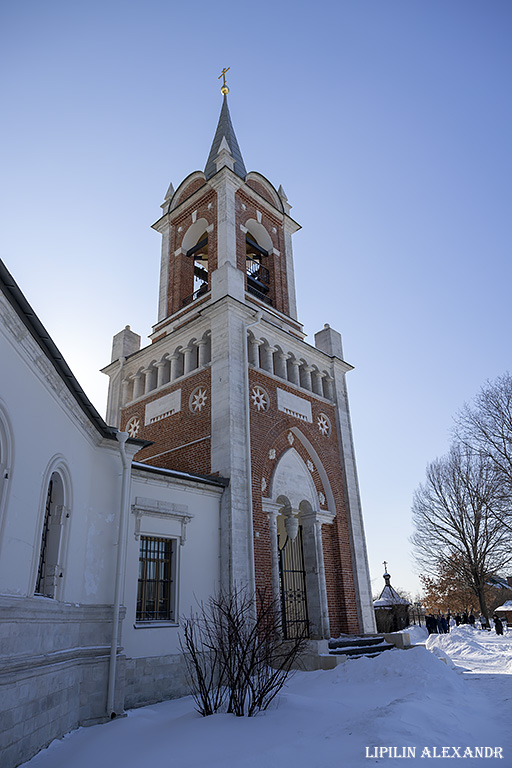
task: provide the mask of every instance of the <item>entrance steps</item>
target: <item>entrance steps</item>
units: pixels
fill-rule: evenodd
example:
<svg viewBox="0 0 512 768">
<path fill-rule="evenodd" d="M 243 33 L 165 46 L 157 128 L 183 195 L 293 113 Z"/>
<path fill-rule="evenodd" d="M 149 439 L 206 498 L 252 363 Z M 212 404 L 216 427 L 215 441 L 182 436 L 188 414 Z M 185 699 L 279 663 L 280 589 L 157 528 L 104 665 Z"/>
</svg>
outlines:
<svg viewBox="0 0 512 768">
<path fill-rule="evenodd" d="M 384 636 L 380 635 L 353 637 L 347 636 L 329 640 L 329 655 L 344 655 L 350 658 L 358 658 L 362 656 L 375 657 L 387 650 L 394 648 L 395 646 L 385 640 Z"/>
<path fill-rule="evenodd" d="M 321 669 L 325 670 L 333 669 L 339 664 L 351 659 L 356 659 L 363 656 L 370 657 L 375 657 L 385 651 L 395 648 L 410 648 L 410 639 L 408 633 L 391 633 L 379 635 L 374 634 L 361 636 L 345 635 L 335 639 L 328 640 L 307 640 L 305 649 L 298 662 L 296 668 L 309 671 Z"/>
</svg>

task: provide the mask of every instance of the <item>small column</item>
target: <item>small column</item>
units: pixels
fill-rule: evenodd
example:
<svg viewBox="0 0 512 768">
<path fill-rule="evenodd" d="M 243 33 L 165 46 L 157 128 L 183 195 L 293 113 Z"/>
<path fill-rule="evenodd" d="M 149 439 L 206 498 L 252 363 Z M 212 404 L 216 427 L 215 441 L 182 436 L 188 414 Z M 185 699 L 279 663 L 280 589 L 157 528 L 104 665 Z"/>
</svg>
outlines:
<svg viewBox="0 0 512 768">
<path fill-rule="evenodd" d="M 259 368 L 259 346 L 261 345 L 261 341 L 251 336 L 249 338 L 249 361 L 254 367 Z"/>
<path fill-rule="evenodd" d="M 193 355 L 192 357 L 193 347 L 188 346 L 183 349 L 184 361 L 184 373 L 185 375 L 193 371 L 195 367 L 194 364 Z"/>
<path fill-rule="evenodd" d="M 275 351 L 273 347 L 267 345 L 263 345 L 261 355 L 261 367 L 266 371 L 272 374 L 274 373 L 273 360 L 273 355 L 274 351 Z"/>
<path fill-rule="evenodd" d="M 158 388 L 169 382 L 169 360 L 163 360 L 156 363 L 157 373 L 157 388 Z"/>
<path fill-rule="evenodd" d="M 144 394 L 147 394 L 155 388 L 155 367 L 151 366 L 141 372 L 145 375 L 144 388 Z"/>
<path fill-rule="evenodd" d="M 308 391 L 312 391 L 312 383 L 311 374 L 314 369 L 306 364 L 303 364 L 301 368 L 301 386 Z"/>
<path fill-rule="evenodd" d="M 136 399 L 141 396 L 144 392 L 144 384 L 143 377 L 142 373 L 138 372 L 132 376 L 134 384 L 133 395 L 133 399 Z"/>
<path fill-rule="evenodd" d="M 316 548 L 319 583 L 319 590 L 321 613 L 321 628 L 323 638 L 330 638 L 330 633 L 327 591 L 326 586 L 325 571 L 322 538 L 322 522 L 316 519 L 314 523 L 314 531 Z"/>
<path fill-rule="evenodd" d="M 314 368 L 312 376 L 312 391 L 316 394 L 323 397 L 323 389 L 322 380 L 325 375 Z"/>
<path fill-rule="evenodd" d="M 130 391 L 132 387 L 132 381 L 129 379 L 125 379 L 122 381 L 121 398 L 121 405 L 123 405 L 130 401 L 131 397 L 130 396 Z"/>
<path fill-rule="evenodd" d="M 286 363 L 289 357 L 287 353 L 280 352 L 276 354 L 277 364 L 275 373 L 280 377 L 288 381 L 287 371 L 287 367 Z"/>
<path fill-rule="evenodd" d="M 325 375 L 323 381 L 323 385 L 324 397 L 330 400 L 333 400 L 333 387 L 334 379 L 329 375 Z"/>
<path fill-rule="evenodd" d="M 272 582 L 272 590 L 273 598 L 277 606 L 280 604 L 280 590 L 279 586 L 280 582 L 279 573 L 278 536 L 277 531 L 277 518 L 280 510 L 276 509 L 268 512 L 267 517 L 269 521 L 271 566 Z"/>
<path fill-rule="evenodd" d="M 200 339 L 196 342 L 198 349 L 198 365 L 200 368 L 206 365 L 209 361 L 208 356 L 209 358 L 208 351 L 208 341 L 205 339 Z"/>
<path fill-rule="evenodd" d="M 289 381 L 297 386 L 300 386 L 300 375 L 299 370 L 301 363 L 298 359 L 291 359 L 289 367 Z"/>
<path fill-rule="evenodd" d="M 170 377 L 169 381 L 172 382 L 178 377 L 178 362 L 180 357 L 179 353 L 174 353 L 169 356 L 170 366 Z"/>
</svg>

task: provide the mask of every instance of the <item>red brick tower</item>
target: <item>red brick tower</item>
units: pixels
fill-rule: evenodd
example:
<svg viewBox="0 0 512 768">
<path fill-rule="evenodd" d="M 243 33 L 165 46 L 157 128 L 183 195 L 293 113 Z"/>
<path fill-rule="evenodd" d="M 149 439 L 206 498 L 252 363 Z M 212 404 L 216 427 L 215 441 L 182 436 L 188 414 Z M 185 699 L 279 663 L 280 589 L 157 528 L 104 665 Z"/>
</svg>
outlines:
<svg viewBox="0 0 512 768">
<path fill-rule="evenodd" d="M 150 345 L 140 350 L 140 338 L 128 327 L 114 338 L 112 363 L 103 370 L 110 376 L 107 420 L 133 435 L 153 442 L 136 456 L 139 461 L 186 472 L 222 475 L 230 480 L 224 496 L 221 532 L 222 578 L 226 586 L 241 584 L 272 589 L 282 602 L 284 633 L 291 636 L 305 625 L 313 639 L 375 630 L 345 379 L 351 366 L 343 361 L 341 336 L 327 325 L 315 337 L 315 347 L 308 344 L 297 317 L 291 236 L 300 227 L 291 217 L 287 197 L 258 172 L 247 173 L 232 125 L 224 87 L 221 114 L 205 169 L 191 174 L 175 190 L 170 186 L 162 206 L 163 214 L 153 226 L 163 236 L 158 321 L 154 327 Z"/>
</svg>

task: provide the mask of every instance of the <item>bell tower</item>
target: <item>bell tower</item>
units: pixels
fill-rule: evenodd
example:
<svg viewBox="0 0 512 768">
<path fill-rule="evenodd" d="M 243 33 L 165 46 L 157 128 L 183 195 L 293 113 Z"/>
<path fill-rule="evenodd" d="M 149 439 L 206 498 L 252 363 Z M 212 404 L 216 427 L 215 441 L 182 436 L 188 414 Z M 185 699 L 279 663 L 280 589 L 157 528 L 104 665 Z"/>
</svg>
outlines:
<svg viewBox="0 0 512 768">
<path fill-rule="evenodd" d="M 127 327 L 114 337 L 112 361 L 103 371 L 110 376 L 107 421 L 150 443 L 136 457 L 138 461 L 183 472 L 220 475 L 230 481 L 224 493 L 221 529 L 221 579 L 225 587 L 247 584 L 250 589 L 267 588 L 281 601 L 284 636 L 304 631 L 317 640 L 344 633 L 375 632 L 375 627 L 345 379 L 352 367 L 343 360 L 341 336 L 327 325 L 315 337 L 315 347 L 308 344 L 297 316 L 291 236 L 300 228 L 290 215 L 291 207 L 281 185 L 277 190 L 261 173 L 247 172 L 228 110 L 228 86 L 223 81 L 221 114 L 204 170 L 191 173 L 176 189 L 170 185 L 154 228 L 162 237 L 158 319 L 152 331 L 150 345 L 140 349 L 140 338 Z"/>
</svg>

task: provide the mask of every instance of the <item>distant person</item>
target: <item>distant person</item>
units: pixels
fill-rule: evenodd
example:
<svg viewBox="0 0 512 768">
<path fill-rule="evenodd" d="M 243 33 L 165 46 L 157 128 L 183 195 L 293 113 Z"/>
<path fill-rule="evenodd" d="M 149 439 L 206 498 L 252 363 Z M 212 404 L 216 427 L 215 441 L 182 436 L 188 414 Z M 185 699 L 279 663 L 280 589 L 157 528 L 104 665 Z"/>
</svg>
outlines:
<svg viewBox="0 0 512 768">
<path fill-rule="evenodd" d="M 457 626 L 458 626 L 462 623 L 462 619 L 460 613 L 457 613 L 455 616 L 456 627 Z"/>
<path fill-rule="evenodd" d="M 472 612 L 471 612 L 468 618 L 468 621 L 472 628 L 474 628 L 475 624 L 475 617 Z"/>
<path fill-rule="evenodd" d="M 497 635 L 503 635 L 503 624 L 500 618 L 496 615 L 492 618 L 494 619 L 494 624 L 495 630 Z"/>
<path fill-rule="evenodd" d="M 455 618 L 451 615 L 450 614 L 449 623 L 449 627 L 450 631 L 457 626 L 457 624 Z"/>
<path fill-rule="evenodd" d="M 464 611 L 462 615 L 461 623 L 467 625 L 469 622 L 469 618 L 467 612 L 468 611 Z"/>
<path fill-rule="evenodd" d="M 441 624 L 442 632 L 444 633 L 448 633 L 449 629 L 447 620 L 446 619 L 442 614 L 441 617 Z"/>
<path fill-rule="evenodd" d="M 428 632 L 429 636 L 431 634 L 436 634 L 437 632 L 437 623 L 435 617 L 431 614 L 427 614 L 425 618 L 426 625 Z"/>
</svg>

